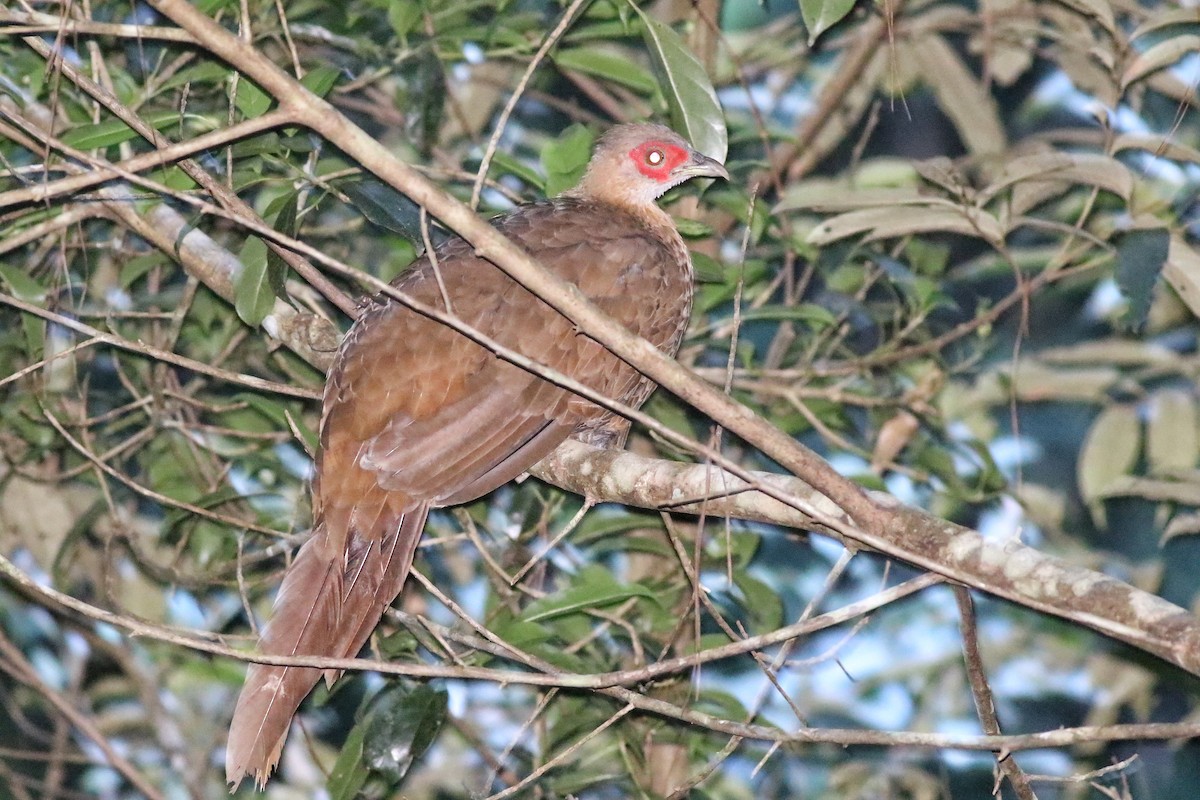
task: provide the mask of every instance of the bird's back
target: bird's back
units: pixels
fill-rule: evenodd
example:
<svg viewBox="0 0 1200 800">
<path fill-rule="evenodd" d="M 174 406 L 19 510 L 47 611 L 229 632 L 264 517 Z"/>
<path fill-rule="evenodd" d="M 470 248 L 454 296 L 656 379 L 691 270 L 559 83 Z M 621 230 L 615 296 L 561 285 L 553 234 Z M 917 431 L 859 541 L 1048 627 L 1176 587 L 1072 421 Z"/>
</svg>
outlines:
<svg viewBox="0 0 1200 800">
<path fill-rule="evenodd" d="M 322 433 L 321 495 L 337 494 L 329 484 L 331 471 L 349 476 L 361 468 L 383 488 L 436 504 L 461 502 L 491 490 L 524 470 L 572 433 L 605 428 L 613 418 L 610 413 L 504 360 L 452 328 L 382 296 L 375 299 L 346 337 L 327 386 Z M 676 352 L 691 310 L 692 276 L 686 249 L 672 227 L 657 227 L 625 211 L 584 200 L 563 198 L 523 207 L 496 220 L 497 227 L 622 324 L 665 351 Z M 393 282 L 396 288 L 424 304 L 445 310 L 497 343 L 587 385 L 607 397 L 636 407 L 649 394 L 653 385 L 595 341 L 577 332 L 570 321 L 487 261 L 475 255 L 469 243 L 455 237 Z"/>
</svg>

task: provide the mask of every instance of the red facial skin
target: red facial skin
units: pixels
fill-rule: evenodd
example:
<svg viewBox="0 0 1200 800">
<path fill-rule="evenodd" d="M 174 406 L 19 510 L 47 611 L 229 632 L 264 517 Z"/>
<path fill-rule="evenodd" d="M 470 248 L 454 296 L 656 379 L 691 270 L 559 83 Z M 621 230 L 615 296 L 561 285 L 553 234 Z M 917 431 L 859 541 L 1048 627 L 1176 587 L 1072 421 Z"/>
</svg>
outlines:
<svg viewBox="0 0 1200 800">
<path fill-rule="evenodd" d="M 641 174 L 653 180 L 661 182 L 667 182 L 671 172 L 689 159 L 689 152 L 674 144 L 656 141 L 648 141 L 629 151 L 629 156 Z"/>
</svg>

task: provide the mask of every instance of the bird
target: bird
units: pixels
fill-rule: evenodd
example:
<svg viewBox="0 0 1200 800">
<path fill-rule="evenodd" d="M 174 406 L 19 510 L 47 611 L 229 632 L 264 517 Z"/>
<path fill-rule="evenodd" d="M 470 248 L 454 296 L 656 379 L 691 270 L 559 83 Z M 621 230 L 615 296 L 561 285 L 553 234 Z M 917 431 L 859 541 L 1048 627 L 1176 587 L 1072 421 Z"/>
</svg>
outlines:
<svg viewBox="0 0 1200 800">
<path fill-rule="evenodd" d="M 473 501 L 519 476 L 570 437 L 604 447 L 622 447 L 629 423 L 605 408 L 505 360 L 462 333 L 383 294 L 370 298 L 340 345 L 325 384 L 312 489 L 313 527 L 287 570 L 257 647 L 262 654 L 355 657 L 403 587 L 430 509 Z M 613 126 L 599 137 L 579 184 L 551 199 L 522 205 L 493 219 L 491 224 L 557 276 L 573 284 L 604 312 L 672 357 L 677 353 L 690 319 L 694 282 L 690 255 L 671 218 L 656 202 L 668 190 L 694 177 L 730 178 L 725 167 L 664 125 L 639 123 Z M 458 238 L 448 238 L 392 282 L 400 293 L 452 315 L 496 342 L 578 381 L 603 396 L 635 409 L 648 398 L 655 385 Z M 262 789 L 279 760 L 294 714 L 322 675 L 331 685 L 339 671 L 251 664 L 235 707 L 226 747 L 226 780 L 235 787 L 250 774 Z"/>
</svg>

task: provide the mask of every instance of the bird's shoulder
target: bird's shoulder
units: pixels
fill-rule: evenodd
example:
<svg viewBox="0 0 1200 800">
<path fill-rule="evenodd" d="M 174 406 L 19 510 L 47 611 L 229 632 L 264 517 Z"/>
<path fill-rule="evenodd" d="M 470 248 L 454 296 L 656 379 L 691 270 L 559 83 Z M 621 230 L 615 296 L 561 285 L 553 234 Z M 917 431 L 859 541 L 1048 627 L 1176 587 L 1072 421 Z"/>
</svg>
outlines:
<svg viewBox="0 0 1200 800">
<path fill-rule="evenodd" d="M 644 213 L 637 213 L 625 207 L 571 195 L 562 195 L 551 199 L 522 205 L 493 219 L 492 224 L 505 235 L 527 246 L 551 247 L 557 244 L 593 244 L 600 247 L 614 240 L 631 240 L 654 246 L 671 243 L 678 236 L 668 216 L 656 206 Z"/>
</svg>

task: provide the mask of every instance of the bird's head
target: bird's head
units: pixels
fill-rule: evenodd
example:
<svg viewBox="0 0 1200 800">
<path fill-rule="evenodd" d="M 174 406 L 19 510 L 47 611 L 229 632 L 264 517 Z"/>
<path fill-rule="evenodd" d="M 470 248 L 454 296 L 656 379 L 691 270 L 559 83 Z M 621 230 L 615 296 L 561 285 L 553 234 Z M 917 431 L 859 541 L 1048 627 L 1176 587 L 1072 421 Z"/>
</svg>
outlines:
<svg viewBox="0 0 1200 800">
<path fill-rule="evenodd" d="M 669 189 L 694 177 L 730 178 L 722 163 L 696 151 L 683 138 L 667 127 L 655 124 L 628 124 L 613 127 L 600 137 L 581 183 L 569 194 L 635 208 L 650 206 Z"/>
</svg>

